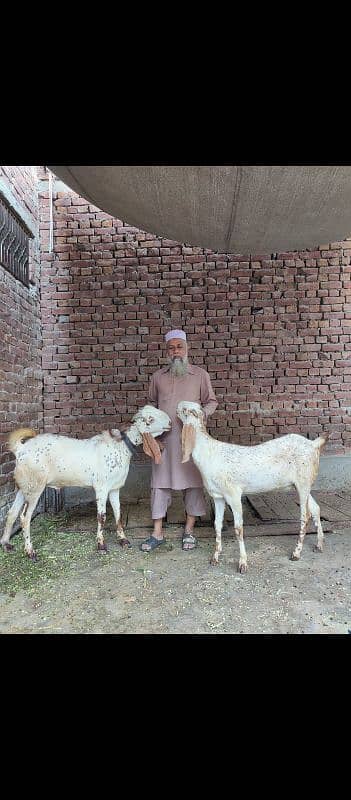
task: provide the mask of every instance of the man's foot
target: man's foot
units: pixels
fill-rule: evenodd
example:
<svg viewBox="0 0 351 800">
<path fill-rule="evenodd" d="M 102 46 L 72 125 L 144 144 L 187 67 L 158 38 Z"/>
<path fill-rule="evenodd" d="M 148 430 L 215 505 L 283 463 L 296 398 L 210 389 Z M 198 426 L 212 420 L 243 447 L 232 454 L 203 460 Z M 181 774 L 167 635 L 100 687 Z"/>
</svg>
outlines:
<svg viewBox="0 0 351 800">
<path fill-rule="evenodd" d="M 139 549 L 143 552 L 149 552 L 164 543 L 165 540 L 163 536 L 160 540 L 154 536 L 150 536 L 148 539 L 141 543 L 139 547 Z"/>
<path fill-rule="evenodd" d="M 189 532 L 185 530 L 184 531 L 182 539 L 182 549 L 185 550 L 192 550 L 196 547 L 197 543 L 195 536 L 190 532 Z"/>
</svg>

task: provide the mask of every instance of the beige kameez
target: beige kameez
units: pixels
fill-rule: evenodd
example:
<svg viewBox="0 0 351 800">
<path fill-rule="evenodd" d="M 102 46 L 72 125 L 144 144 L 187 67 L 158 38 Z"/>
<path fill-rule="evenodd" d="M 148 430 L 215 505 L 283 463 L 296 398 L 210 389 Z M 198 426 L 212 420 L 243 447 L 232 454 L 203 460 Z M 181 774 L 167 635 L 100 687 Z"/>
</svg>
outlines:
<svg viewBox="0 0 351 800">
<path fill-rule="evenodd" d="M 152 376 L 150 385 L 149 396 L 151 403 L 168 414 L 172 422 L 172 428 L 170 432 L 163 435 L 161 440 L 164 445 L 161 465 L 152 464 L 152 473 L 151 488 L 156 489 L 167 489 L 182 490 L 195 487 L 202 488 L 203 484 L 200 473 L 192 461 L 182 464 L 181 440 L 182 424 L 176 415 L 178 403 L 184 400 L 188 401 L 197 402 L 202 406 L 206 419 L 214 412 L 218 404 L 211 383 L 208 373 L 202 368 L 189 364 L 186 375 L 178 378 L 172 374 L 169 366 L 160 369 Z"/>
</svg>

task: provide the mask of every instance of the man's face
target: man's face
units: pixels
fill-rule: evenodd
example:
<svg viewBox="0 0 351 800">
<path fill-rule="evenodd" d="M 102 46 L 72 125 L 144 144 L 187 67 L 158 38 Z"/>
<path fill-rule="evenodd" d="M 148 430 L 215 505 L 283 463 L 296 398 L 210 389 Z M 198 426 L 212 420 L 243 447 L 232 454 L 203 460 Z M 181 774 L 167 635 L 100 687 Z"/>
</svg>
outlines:
<svg viewBox="0 0 351 800">
<path fill-rule="evenodd" d="M 167 344 L 167 354 L 172 363 L 176 358 L 183 360 L 187 355 L 187 343 L 182 339 L 175 338 L 170 340 Z"/>
<path fill-rule="evenodd" d="M 182 339 L 175 339 L 170 340 L 167 344 L 167 354 L 170 364 L 170 371 L 173 376 L 177 378 L 183 377 L 187 372 L 188 365 L 187 352 L 187 343 Z"/>
</svg>

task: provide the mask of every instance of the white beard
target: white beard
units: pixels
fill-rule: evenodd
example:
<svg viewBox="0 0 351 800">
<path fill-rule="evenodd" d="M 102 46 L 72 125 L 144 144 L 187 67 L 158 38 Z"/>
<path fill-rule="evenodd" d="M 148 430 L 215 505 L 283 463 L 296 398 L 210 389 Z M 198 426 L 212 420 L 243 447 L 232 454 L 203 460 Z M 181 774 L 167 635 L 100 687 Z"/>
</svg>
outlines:
<svg viewBox="0 0 351 800">
<path fill-rule="evenodd" d="M 188 357 L 180 358 L 178 357 L 171 361 L 170 366 L 170 373 L 176 377 L 180 377 L 184 376 L 187 372 L 188 364 Z"/>
</svg>

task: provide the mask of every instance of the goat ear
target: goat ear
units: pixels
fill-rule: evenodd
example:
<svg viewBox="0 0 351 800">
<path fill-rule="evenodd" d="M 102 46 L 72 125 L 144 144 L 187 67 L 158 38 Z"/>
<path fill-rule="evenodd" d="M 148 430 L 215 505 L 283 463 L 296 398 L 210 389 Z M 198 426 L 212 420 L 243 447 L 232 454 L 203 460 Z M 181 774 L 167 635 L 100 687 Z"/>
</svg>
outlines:
<svg viewBox="0 0 351 800">
<path fill-rule="evenodd" d="M 162 459 L 161 452 L 158 444 L 156 440 L 150 433 L 143 433 L 143 451 L 149 456 L 154 459 L 156 464 L 160 464 Z"/>
<path fill-rule="evenodd" d="M 196 433 L 194 426 L 190 424 L 184 424 L 182 431 L 182 463 L 185 463 L 189 461 L 192 452 L 195 445 Z"/>
</svg>

